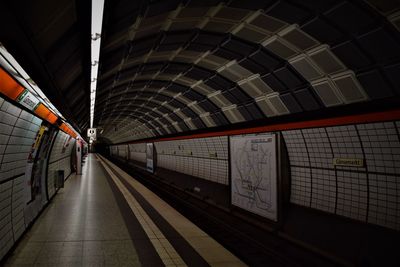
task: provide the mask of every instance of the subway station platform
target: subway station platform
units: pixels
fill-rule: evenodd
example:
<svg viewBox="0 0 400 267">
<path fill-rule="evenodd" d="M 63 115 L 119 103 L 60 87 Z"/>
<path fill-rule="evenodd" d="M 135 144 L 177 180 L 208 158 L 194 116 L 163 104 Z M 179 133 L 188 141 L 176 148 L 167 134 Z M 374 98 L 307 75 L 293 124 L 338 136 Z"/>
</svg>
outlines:
<svg viewBox="0 0 400 267">
<path fill-rule="evenodd" d="M 329 1 L 279 0 L 94 0 L 30 1 L 6 0 L 0 2 L 0 155 L 0 266 L 163 266 L 348 267 L 400 267 L 400 0 L 351 0 Z"/>
<path fill-rule="evenodd" d="M 6 266 L 246 266 L 243 262 L 227 250 L 212 238 L 133 178 L 105 158 L 90 153 L 83 168 L 83 175 L 73 175 L 66 181 L 65 188 L 60 190 L 53 200 L 26 234 L 6 261 Z"/>
</svg>

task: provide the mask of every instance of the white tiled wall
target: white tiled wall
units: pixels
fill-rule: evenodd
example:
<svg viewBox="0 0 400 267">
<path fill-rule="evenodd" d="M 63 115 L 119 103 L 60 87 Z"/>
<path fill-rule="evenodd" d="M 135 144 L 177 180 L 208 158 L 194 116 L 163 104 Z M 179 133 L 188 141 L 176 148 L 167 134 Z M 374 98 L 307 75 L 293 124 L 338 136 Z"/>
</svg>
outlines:
<svg viewBox="0 0 400 267">
<path fill-rule="evenodd" d="M 312 191 L 311 207 L 321 210 L 334 213 L 335 212 L 336 190 L 336 179 L 334 170 L 316 169 L 311 169 L 313 180 L 312 187 L 311 191 Z"/>
<path fill-rule="evenodd" d="M 343 171 L 339 170 L 341 171 L 337 171 L 338 194 L 337 197 L 337 208 L 336 213 L 344 216 L 359 220 L 364 221 L 366 220 L 367 208 L 368 194 L 367 189 L 367 173 L 363 172 L 353 172 Z"/>
<path fill-rule="evenodd" d="M 16 240 L 21 236 L 25 229 L 24 214 L 24 186 L 25 176 L 21 176 L 13 180 L 12 201 L 12 220 L 14 240 Z"/>
<path fill-rule="evenodd" d="M 215 137 L 198 139 L 194 139 L 174 141 L 156 142 L 155 144 L 158 160 L 157 165 L 160 167 L 208 180 L 222 184 L 228 185 L 228 137 L 224 136 L 225 137 Z"/>
<path fill-rule="evenodd" d="M 385 123 L 381 123 L 358 125 L 357 127 L 360 137 L 366 158 L 368 169 L 368 171 L 400 175 L 400 166 L 399 162 L 400 158 L 400 149 L 399 136 L 395 124 L 392 122 L 387 122 Z"/>
<path fill-rule="evenodd" d="M 0 98 L 0 259 L 7 253 L 14 243 L 22 234 L 26 228 L 24 217 L 24 190 L 25 168 L 30 150 L 42 121 L 41 120 Z"/>
<path fill-rule="evenodd" d="M 110 146 L 110 154 L 113 156 L 118 156 L 118 146 Z"/>
<path fill-rule="evenodd" d="M 300 205 L 317 209 L 362 221 L 376 224 L 394 229 L 400 230 L 400 155 L 399 122 L 386 122 L 310 129 L 284 131 L 283 134 L 289 156 L 292 182 L 291 187 L 291 202 Z M 333 158 L 365 159 L 365 166 L 361 167 L 333 166 Z"/>
<path fill-rule="evenodd" d="M 331 127 L 326 128 L 332 148 L 332 151 L 336 158 L 363 158 L 363 152 L 361 143 L 359 139 L 357 130 L 355 125 L 349 125 L 345 126 Z M 338 166 L 335 168 L 339 169 L 359 171 L 361 170 L 365 171 L 365 167 L 346 167 Z"/>
<path fill-rule="evenodd" d="M 146 162 L 146 145 L 145 143 L 142 143 L 138 144 L 129 144 L 129 158 L 136 161 L 141 162 Z"/>
<path fill-rule="evenodd" d="M 302 131 L 307 149 L 310 162 L 310 166 L 316 168 L 328 168 L 332 163 L 332 151 L 328 137 L 326 132 L 324 128 L 318 128 L 316 129 L 306 129 Z"/>
<path fill-rule="evenodd" d="M 399 207 L 400 197 L 399 176 L 388 175 L 378 174 L 369 174 L 369 205 L 368 222 L 387 226 L 395 229 L 399 229 L 400 208 Z"/>
<path fill-rule="evenodd" d="M 61 131 L 59 131 L 54 142 L 51 152 L 49 160 L 49 162 L 56 162 L 56 161 L 71 155 L 71 152 L 75 142 L 75 140 L 65 133 Z M 65 145 L 65 149 L 63 153 L 63 150 L 63 149 Z"/>
<path fill-rule="evenodd" d="M 0 98 L 0 259 L 6 254 L 26 229 L 26 225 L 24 215 L 25 203 L 24 192 L 26 184 L 25 179 L 25 169 L 28 157 L 31 147 L 35 140 L 36 135 L 40 127 L 42 120 L 27 112 Z M 53 160 L 57 153 L 50 155 Z"/>
<path fill-rule="evenodd" d="M 0 98 L 0 182 L 9 178 L 24 174 L 26 163 L 30 150 L 42 121 L 36 117 L 7 102 Z"/>
<path fill-rule="evenodd" d="M 156 142 L 155 146 L 157 157 L 157 166 L 163 168 L 179 172 L 204 179 L 222 184 L 228 185 L 228 137 L 214 137 L 208 138 L 173 141 Z M 130 144 L 129 149 L 130 159 L 142 162 L 146 162 L 146 143 L 139 144 Z M 111 154 L 125 159 L 127 154 L 127 145 L 118 145 L 116 146 L 111 146 Z"/>
<path fill-rule="evenodd" d="M 291 166 L 291 202 L 297 204 L 304 206 L 310 206 L 311 198 L 311 170 L 310 168 L 306 168 Z"/>
<path fill-rule="evenodd" d="M 0 194 L 0 258 L 4 256 L 25 230 L 26 226 L 24 220 L 24 197 L 23 192 L 24 190 L 25 168 L 30 150 L 42 121 L 31 114 L 19 108 L 0 98 Z"/>
<path fill-rule="evenodd" d="M 361 221 L 376 224 L 393 229 L 400 230 L 400 145 L 399 136 L 400 122 L 388 122 L 384 123 L 376 123 L 292 130 L 282 132 L 289 156 L 291 181 L 291 203 L 328 212 Z M 223 184 L 228 185 L 228 136 L 159 142 L 155 143 L 157 154 L 158 166 L 164 168 Z M 333 158 L 365 159 L 365 167 L 333 166 Z M 130 145 L 130 156 L 136 160 L 145 162 L 145 144 Z M 111 146 L 111 153 L 125 158 L 127 146 Z"/>
<path fill-rule="evenodd" d="M 75 140 L 68 135 L 61 131 L 59 131 L 54 142 L 50 156 L 48 169 L 48 173 L 47 186 L 49 197 L 50 199 L 55 193 L 55 180 L 58 170 L 64 170 L 64 178 L 66 179 L 71 173 L 71 155 Z M 63 152 L 64 145 L 66 147 Z M 65 145 L 68 144 L 68 146 Z"/>
<path fill-rule="evenodd" d="M 12 201 L 12 192 L 13 180 L 0 184 L 0 257 L 4 256 L 12 246 L 14 242 L 12 227 L 12 209 L 11 205 Z"/>
<path fill-rule="evenodd" d="M 118 156 L 122 158 L 127 159 L 128 151 L 128 146 L 126 145 L 119 145 L 118 148 Z"/>
</svg>

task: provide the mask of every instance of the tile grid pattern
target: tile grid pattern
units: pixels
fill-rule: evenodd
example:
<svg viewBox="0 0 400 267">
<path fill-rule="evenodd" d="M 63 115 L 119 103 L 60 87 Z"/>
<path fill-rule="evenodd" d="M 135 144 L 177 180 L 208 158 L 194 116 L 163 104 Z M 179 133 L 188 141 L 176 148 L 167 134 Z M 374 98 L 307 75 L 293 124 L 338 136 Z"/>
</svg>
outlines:
<svg viewBox="0 0 400 267">
<path fill-rule="evenodd" d="M 400 142 L 398 132 L 399 122 L 389 122 L 385 123 L 376 123 L 285 131 L 283 133 L 290 159 L 292 177 L 291 194 L 291 202 L 300 205 L 317 209 L 362 221 L 379 225 L 400 231 L 400 168 L 397 164 L 400 158 Z M 333 158 L 365 159 L 365 167 L 333 166 Z M 309 158 L 304 153 L 308 150 Z"/>
<path fill-rule="evenodd" d="M 399 122 L 389 122 L 385 123 L 375 123 L 284 131 L 282 131 L 290 159 L 291 179 L 291 203 L 312 208 L 358 220 L 379 225 L 400 231 L 400 167 L 398 163 L 400 159 Z M 156 142 L 158 166 L 197 177 L 228 185 L 228 157 L 227 144 L 228 136 L 211 138 Z M 365 167 L 333 166 L 333 158 L 365 159 Z M 111 149 L 116 156 L 117 147 L 112 145 Z M 142 157 L 146 157 L 143 151 Z"/>
<path fill-rule="evenodd" d="M 222 184 L 228 185 L 228 136 L 221 137 L 203 138 L 175 141 L 156 142 L 155 146 L 157 153 L 157 166 L 204 179 Z M 139 144 L 131 144 L 129 149 L 130 159 L 142 162 L 146 162 L 146 143 Z M 111 154 L 125 159 L 127 155 L 127 145 L 119 145 L 117 146 L 111 146 Z"/>
<path fill-rule="evenodd" d="M 24 174 L 26 162 L 33 142 L 42 120 L 28 113 L 0 98 L 0 158 L 1 162 L 0 175 L 0 181 L 8 179 L 12 177 Z"/>
<path fill-rule="evenodd" d="M 21 236 L 25 229 L 24 212 L 24 187 L 25 177 L 21 176 L 13 180 L 12 198 L 11 209 L 13 228 L 13 232 L 14 240 L 16 240 Z"/>
<path fill-rule="evenodd" d="M 24 214 L 25 204 L 25 192 L 26 188 L 25 175 L 27 161 L 31 148 L 41 124 L 42 120 L 27 112 L 0 98 L 0 230 L 0 259 L 4 256 L 23 233 L 27 227 Z M 73 140 L 68 148 L 62 154 L 63 144 L 60 138 L 64 140 L 67 135 L 61 131 L 50 155 L 50 162 L 55 162 L 48 167 L 50 172 L 61 168 L 65 170 L 67 175 L 71 172 L 70 167 L 70 160 L 69 156 L 73 145 Z M 53 176 L 49 174 L 49 179 L 48 184 L 54 184 Z M 53 190 L 49 190 L 50 196 L 54 195 L 54 185 Z M 33 207 L 34 209 L 39 207 Z"/>
<path fill-rule="evenodd" d="M 140 162 L 146 162 L 146 144 L 142 143 L 140 144 L 130 144 L 129 147 L 129 154 L 130 152 L 129 159 L 131 159 Z"/>
<path fill-rule="evenodd" d="M 361 138 L 365 153 L 367 166 L 370 172 L 377 172 L 369 175 L 369 212 L 368 221 L 375 224 L 384 225 L 400 230 L 400 169 L 399 162 L 400 156 L 399 126 L 398 121 L 396 130 L 396 123 L 390 122 L 385 123 L 381 123 L 362 125 L 358 126 L 358 130 Z"/>
<path fill-rule="evenodd" d="M 2 258 L 26 229 L 24 218 L 24 204 L 25 167 L 31 147 L 34 142 L 37 132 L 41 124 L 42 120 L 13 105 L 0 97 L 0 230 L 0 258 Z"/>
<path fill-rule="evenodd" d="M 0 227 L 1 231 L 0 232 L 1 237 L 0 238 L 0 256 L 3 257 L 8 251 L 12 246 L 14 244 L 14 240 L 12 228 L 12 209 L 11 205 L 12 199 L 12 190 L 13 182 L 12 180 L 5 183 L 0 184 L 0 206 L 1 210 Z"/>
<path fill-rule="evenodd" d="M 126 159 L 128 155 L 128 146 L 126 145 L 122 145 L 118 146 L 118 156 L 122 158 Z"/>
<path fill-rule="evenodd" d="M 158 161 L 158 166 L 167 169 L 183 173 L 222 184 L 228 185 L 228 137 L 224 136 L 222 137 L 216 137 L 199 139 L 195 139 L 176 141 L 156 142 L 155 145 L 157 151 Z"/>
<path fill-rule="evenodd" d="M 72 150 L 74 146 L 75 140 L 65 133 L 60 131 L 57 135 L 53 145 L 49 160 L 48 172 L 47 187 L 48 193 L 50 199 L 55 193 L 55 180 L 58 170 L 64 170 L 64 178 L 66 178 L 72 173 L 71 166 L 71 156 Z"/>
<path fill-rule="evenodd" d="M 296 131 L 290 131 L 290 137 L 292 138 L 287 138 L 287 134 L 284 134 L 286 145 L 291 148 L 288 152 L 289 152 L 290 161 L 293 166 L 291 168 L 291 201 L 294 203 L 307 206 L 310 205 L 311 199 L 311 177 L 310 162 L 307 148 L 301 131 L 294 130 Z"/>
<path fill-rule="evenodd" d="M 312 179 L 312 190 L 311 207 L 330 212 L 334 212 L 335 208 L 336 187 L 334 170 L 327 170 L 332 160 L 332 152 L 327 134 L 324 128 L 318 129 L 309 129 L 303 130 L 303 135 L 305 139 L 305 144 L 307 147 L 310 163 Z"/>
</svg>

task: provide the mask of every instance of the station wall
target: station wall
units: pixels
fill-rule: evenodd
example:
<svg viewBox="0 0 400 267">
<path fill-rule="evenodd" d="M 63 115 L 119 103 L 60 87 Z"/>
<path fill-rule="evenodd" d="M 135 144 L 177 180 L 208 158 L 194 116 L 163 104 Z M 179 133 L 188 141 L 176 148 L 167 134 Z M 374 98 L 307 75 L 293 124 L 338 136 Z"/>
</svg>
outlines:
<svg viewBox="0 0 400 267">
<path fill-rule="evenodd" d="M 305 129 L 282 132 L 288 149 L 291 169 L 291 202 L 296 204 L 366 222 L 397 230 L 400 230 L 400 159 L 399 122 L 386 122 L 321 128 Z M 333 166 L 333 158 L 363 159 L 366 163 L 360 167 Z"/>
<path fill-rule="evenodd" d="M 55 195 L 56 189 L 54 185 L 55 183 L 55 179 L 59 170 L 64 171 L 64 179 L 68 178 L 72 172 L 71 165 L 71 157 L 72 149 L 74 148 L 75 140 L 67 134 L 61 131 L 58 131 L 57 135 L 52 148 L 52 152 L 50 155 L 48 169 L 47 184 L 49 199 Z"/>
<path fill-rule="evenodd" d="M 144 143 L 140 144 L 130 144 L 129 147 L 129 158 L 135 161 L 141 162 L 144 163 L 146 162 L 146 144 Z"/>
<path fill-rule="evenodd" d="M 372 224 L 399 231 L 400 227 L 400 122 L 388 122 L 289 130 L 280 131 L 288 153 L 290 173 L 290 188 L 282 189 L 290 191 L 290 203 L 363 222 Z M 157 168 L 162 168 L 195 177 L 229 187 L 229 173 L 228 136 L 168 141 L 155 142 Z M 110 147 L 112 156 L 121 158 L 125 160 L 145 162 L 146 156 L 145 143 L 137 143 L 128 145 L 118 145 Z M 361 159 L 364 163 L 359 167 L 334 165 L 334 158 L 355 159 Z"/>
<path fill-rule="evenodd" d="M 155 145 L 157 153 L 157 166 L 163 168 L 193 176 L 221 184 L 228 185 L 228 139 L 225 135 L 221 137 L 212 137 L 208 138 L 174 141 L 156 142 Z"/>
<path fill-rule="evenodd" d="M 5 255 L 19 239 L 31 222 L 31 216 L 36 217 L 49 200 L 44 192 L 38 189 L 38 197 L 33 201 L 26 197 L 31 194 L 31 187 L 27 178 L 29 176 L 28 160 L 31 150 L 43 121 L 39 118 L 14 105 L 6 100 L 0 97 L 0 259 L 4 257 Z M 49 158 L 54 160 L 49 169 L 49 172 L 59 169 L 64 169 L 66 173 L 71 172 L 68 162 L 73 144 L 70 144 L 69 150 L 63 152 L 58 149 L 57 140 L 61 140 L 66 134 L 60 131 L 57 137 L 53 150 L 50 150 Z M 44 175 L 41 175 L 38 188 L 44 188 L 40 186 L 46 183 L 46 172 L 44 168 Z"/>
</svg>

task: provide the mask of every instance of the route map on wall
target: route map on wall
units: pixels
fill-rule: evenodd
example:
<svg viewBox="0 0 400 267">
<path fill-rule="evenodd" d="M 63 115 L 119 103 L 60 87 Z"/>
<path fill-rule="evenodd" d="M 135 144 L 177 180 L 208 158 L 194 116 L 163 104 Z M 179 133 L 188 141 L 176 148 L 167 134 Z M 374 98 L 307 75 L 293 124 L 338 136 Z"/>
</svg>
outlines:
<svg viewBox="0 0 400 267">
<path fill-rule="evenodd" d="M 252 135 L 230 136 L 231 172 L 231 194 L 232 204 L 239 207 L 267 218 L 272 220 L 277 221 L 277 167 L 276 138 L 275 134 L 261 134 L 257 135 Z"/>
</svg>

